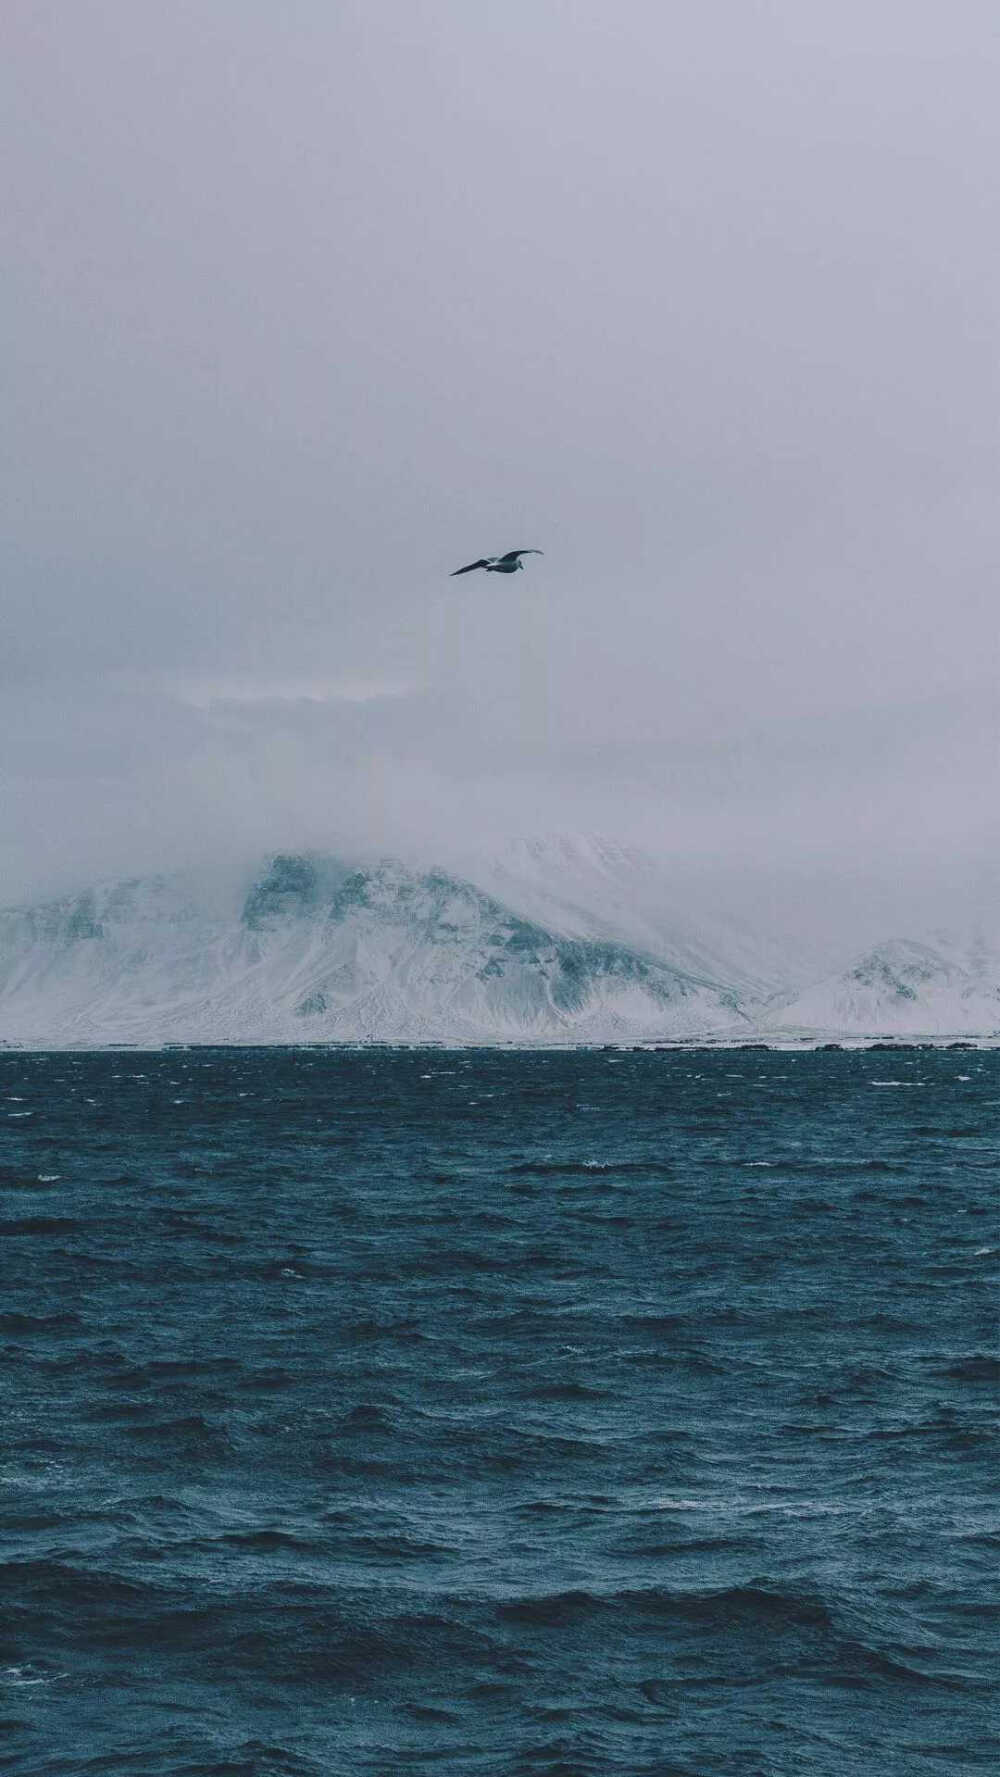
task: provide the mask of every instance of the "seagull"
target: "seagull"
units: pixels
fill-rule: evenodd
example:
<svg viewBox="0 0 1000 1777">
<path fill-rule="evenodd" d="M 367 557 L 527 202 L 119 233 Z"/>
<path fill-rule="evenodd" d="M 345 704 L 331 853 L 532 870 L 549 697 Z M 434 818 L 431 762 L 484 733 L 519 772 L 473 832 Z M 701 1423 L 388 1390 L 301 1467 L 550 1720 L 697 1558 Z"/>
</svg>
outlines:
<svg viewBox="0 0 1000 1777">
<path fill-rule="evenodd" d="M 450 577 L 467 573 L 475 569 L 484 569 L 488 572 L 496 572 L 509 574 L 523 568 L 522 556 L 529 553 L 543 554 L 541 550 L 534 549 L 517 549 L 500 556 L 481 558 L 454 571 Z"/>
</svg>

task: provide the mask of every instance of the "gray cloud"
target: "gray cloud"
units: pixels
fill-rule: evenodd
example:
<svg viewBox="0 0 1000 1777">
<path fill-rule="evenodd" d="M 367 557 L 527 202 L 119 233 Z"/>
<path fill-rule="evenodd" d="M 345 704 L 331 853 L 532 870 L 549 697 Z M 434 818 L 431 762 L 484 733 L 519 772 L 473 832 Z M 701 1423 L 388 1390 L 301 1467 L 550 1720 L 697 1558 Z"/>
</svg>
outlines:
<svg viewBox="0 0 1000 1777">
<path fill-rule="evenodd" d="M 997 25 L 992 6 L 731 4 L 675 7 L 515 0 L 503 8 L 424 0 L 405 6 L 232 0 L 164 6 L 12 0 L 6 15 L 2 322 L 7 351 L 0 742 L 4 798 L 0 867 L 12 895 L 68 875 L 219 848 L 298 843 L 453 846 L 512 830 L 581 824 L 638 836 L 683 864 L 714 859 L 721 873 L 772 864 L 932 882 L 995 851 L 997 620 Z M 470 553 L 530 544 L 545 549 L 513 583 L 447 577 Z"/>
</svg>

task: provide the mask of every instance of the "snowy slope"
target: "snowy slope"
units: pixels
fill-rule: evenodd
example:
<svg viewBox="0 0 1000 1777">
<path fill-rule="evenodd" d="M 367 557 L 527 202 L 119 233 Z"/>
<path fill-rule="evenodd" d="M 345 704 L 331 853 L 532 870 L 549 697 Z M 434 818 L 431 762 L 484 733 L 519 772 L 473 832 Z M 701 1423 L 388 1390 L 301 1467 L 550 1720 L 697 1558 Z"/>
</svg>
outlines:
<svg viewBox="0 0 1000 1777">
<path fill-rule="evenodd" d="M 820 981 L 777 1009 L 772 1009 L 766 1021 L 773 1031 L 839 1035 L 955 1036 L 1000 1034 L 1000 951 L 981 936 L 966 941 L 938 933 L 932 941 L 894 940 L 875 947 L 846 970 Z"/>
<path fill-rule="evenodd" d="M 43 906 L 0 913 L 0 1041 L 34 1044 L 188 1041 L 599 1041 L 686 1036 L 747 1026 L 733 988 L 602 934 L 554 932 L 466 881 L 438 869 L 419 873 L 392 862 L 353 870 L 332 858 L 281 855 L 271 860 L 237 904 L 228 907 L 179 877 L 113 884 Z"/>
<path fill-rule="evenodd" d="M 699 903 L 697 921 L 681 905 L 667 865 L 637 847 L 626 847 L 601 837 L 572 834 L 512 841 L 496 857 L 463 859 L 463 873 L 526 917 L 566 935 L 600 934 L 634 946 L 692 974 L 727 983 L 746 1005 L 791 992 L 810 977 L 809 959 L 787 944 L 780 946 L 720 911 Z"/>
</svg>

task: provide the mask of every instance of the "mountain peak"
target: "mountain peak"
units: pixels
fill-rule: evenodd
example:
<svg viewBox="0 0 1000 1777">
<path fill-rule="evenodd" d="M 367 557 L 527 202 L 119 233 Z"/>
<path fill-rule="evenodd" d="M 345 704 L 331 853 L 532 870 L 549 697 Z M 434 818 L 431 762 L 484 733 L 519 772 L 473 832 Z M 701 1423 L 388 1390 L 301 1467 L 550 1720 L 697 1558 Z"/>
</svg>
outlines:
<svg viewBox="0 0 1000 1777">
<path fill-rule="evenodd" d="M 811 986 L 773 1016 L 774 1025 L 809 1032 L 850 1032 L 867 1035 L 994 1035 L 1000 1027 L 1000 969 L 996 953 L 980 938 L 967 943 L 938 933 L 935 943 L 896 937 L 873 947 L 842 971 Z"/>
</svg>

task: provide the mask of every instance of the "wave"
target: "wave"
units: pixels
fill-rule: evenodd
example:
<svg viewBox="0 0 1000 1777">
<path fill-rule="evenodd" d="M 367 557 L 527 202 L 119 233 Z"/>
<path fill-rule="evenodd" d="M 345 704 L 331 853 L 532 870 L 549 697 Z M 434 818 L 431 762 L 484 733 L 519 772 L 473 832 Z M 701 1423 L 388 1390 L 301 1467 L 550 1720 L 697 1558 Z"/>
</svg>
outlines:
<svg viewBox="0 0 1000 1777">
<path fill-rule="evenodd" d="M 657 1681 L 670 1690 L 679 1682 L 734 1681 L 725 1650 L 736 1639 L 750 1656 L 745 1682 L 758 1682 L 763 1675 L 807 1677 L 821 1684 L 852 1687 L 879 1679 L 914 1687 L 983 1694 L 987 1683 L 961 1673 L 928 1671 L 840 1623 L 837 1612 L 819 1595 L 752 1584 L 711 1591 L 673 1591 L 662 1588 L 626 1590 L 603 1594 L 579 1590 L 510 1599 L 495 1607 L 501 1622 L 528 1630 L 600 1633 L 602 1622 L 618 1636 L 650 1619 L 713 1634 L 728 1670 L 715 1676 L 703 1665 L 699 1676 Z"/>
<path fill-rule="evenodd" d="M 611 1398 L 613 1392 L 609 1389 L 592 1387 L 578 1382 L 558 1382 L 537 1384 L 523 1391 L 523 1398 L 553 1402 L 596 1401 Z"/>
<path fill-rule="evenodd" d="M 657 1336 L 690 1330 L 692 1323 L 692 1316 L 680 1314 L 629 1314 L 621 1316 L 618 1323 L 624 1331 L 651 1334 Z"/>
<path fill-rule="evenodd" d="M 572 1177 L 592 1178 L 604 1175 L 636 1175 L 646 1177 L 672 1177 L 675 1169 L 667 1161 L 602 1161 L 589 1159 L 581 1161 L 554 1161 L 544 1160 L 520 1162 L 505 1168 L 507 1176 Z"/>
<path fill-rule="evenodd" d="M 84 1323 L 78 1314 L 70 1312 L 37 1315 L 15 1312 L 0 1313 L 0 1332 L 28 1335 L 43 1336 L 58 1332 L 63 1333 L 77 1332 L 83 1329 Z"/>
<path fill-rule="evenodd" d="M 632 1634 L 648 1646 L 649 1628 L 694 1632 L 702 1648 L 707 1634 L 729 1681 L 734 1657 L 744 1662 L 747 1682 L 769 1675 L 793 1675 L 836 1687 L 877 1682 L 979 1694 L 986 1685 L 962 1673 L 926 1670 L 907 1651 L 883 1645 L 838 1620 L 838 1612 L 817 1594 L 755 1584 L 711 1590 L 625 1589 L 604 1594 L 584 1589 L 514 1597 L 499 1601 L 436 1597 L 433 1608 L 392 1610 L 390 1593 L 366 1608 L 357 1594 L 332 1591 L 328 1584 L 285 1581 L 278 1590 L 218 1593 L 208 1581 L 193 1595 L 188 1587 L 131 1580 L 118 1572 L 85 1568 L 54 1560 L 10 1563 L 2 1570 L 14 1628 L 40 1611 L 64 1641 L 75 1639 L 84 1624 L 88 1640 L 128 1646 L 140 1635 L 147 1648 L 210 1649 L 225 1665 L 256 1668 L 264 1658 L 272 1675 L 299 1681 L 339 1678 L 363 1683 L 391 1668 L 415 1671 L 460 1658 L 471 1667 L 501 1669 L 510 1662 L 509 1630 L 533 1636 L 613 1634 L 620 1646 Z M 300 1552 L 301 1540 L 264 1528 L 219 1539 L 226 1545 L 252 1553 Z M 712 1658 L 684 1682 L 712 1681 Z M 519 1662 L 532 1657 L 528 1640 L 518 1655 Z M 671 1687 L 679 1681 L 670 1675 L 655 1681 Z M 489 1615 L 503 1632 L 500 1640 L 489 1624 Z"/>
<path fill-rule="evenodd" d="M 142 1364 L 128 1365 L 107 1377 L 107 1385 L 112 1388 L 135 1389 L 182 1386 L 187 1382 L 235 1376 L 241 1372 L 242 1366 L 237 1358 L 200 1357 L 184 1360 L 153 1359 Z"/>
<path fill-rule="evenodd" d="M 718 1536 L 696 1537 L 645 1541 L 639 1538 L 623 1541 L 615 1552 L 639 1558 L 655 1558 L 674 1557 L 698 1554 L 744 1553 L 758 1546 L 753 1538 L 722 1534 Z"/>
<path fill-rule="evenodd" d="M 713 1625 L 742 1623 L 762 1626 L 783 1623 L 832 1628 L 832 1617 L 826 1604 L 817 1597 L 750 1585 L 713 1591 L 676 1591 L 655 1587 L 602 1593 L 580 1590 L 517 1598 L 499 1604 L 496 1611 L 503 1621 L 559 1627 L 568 1627 L 614 1613 L 632 1613 L 638 1616 L 669 1617 Z"/>
<path fill-rule="evenodd" d="M 962 1382 L 995 1384 L 1000 1383 L 1000 1358 L 993 1354 L 975 1353 L 963 1357 L 935 1372 L 939 1376 Z"/>
<path fill-rule="evenodd" d="M 65 1235 L 81 1231 L 85 1225 L 72 1218 L 39 1216 L 10 1219 L 0 1223 L 0 1237 L 51 1235 Z"/>
<path fill-rule="evenodd" d="M 132 1438 L 181 1449 L 187 1457 L 198 1456 L 204 1459 L 220 1458 L 231 1454 L 233 1447 L 231 1439 L 223 1427 L 209 1421 L 201 1414 L 193 1413 L 150 1423 L 131 1425 L 129 1429 Z"/>
<path fill-rule="evenodd" d="M 262 1528 L 241 1532 L 228 1532 L 214 1540 L 218 1544 L 252 1552 L 269 1553 L 275 1552 L 310 1553 L 317 1551 L 322 1545 L 315 1542 L 278 1529 Z"/>
</svg>

